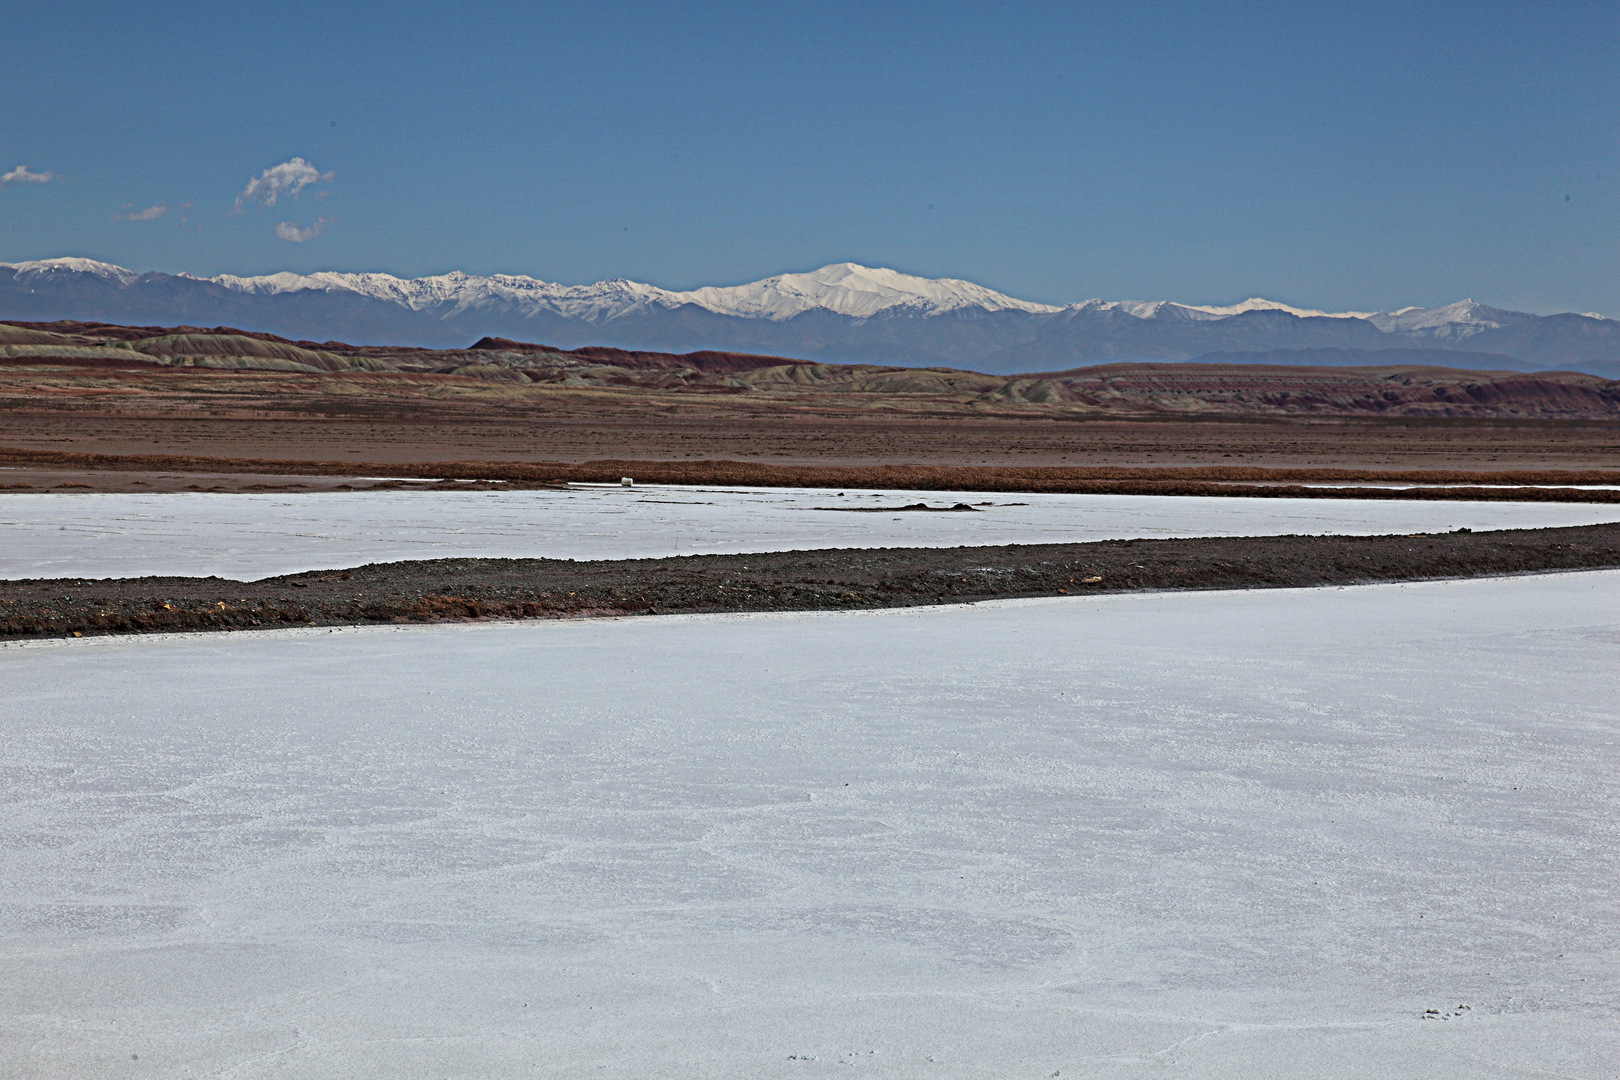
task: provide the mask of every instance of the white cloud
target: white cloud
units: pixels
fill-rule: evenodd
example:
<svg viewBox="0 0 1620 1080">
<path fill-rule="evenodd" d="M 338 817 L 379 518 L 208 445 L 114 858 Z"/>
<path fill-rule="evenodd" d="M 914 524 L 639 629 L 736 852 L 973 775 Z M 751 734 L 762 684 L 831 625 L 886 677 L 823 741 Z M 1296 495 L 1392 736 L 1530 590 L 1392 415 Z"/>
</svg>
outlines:
<svg viewBox="0 0 1620 1080">
<path fill-rule="evenodd" d="M 318 218 L 313 224 L 307 227 L 301 227 L 290 221 L 278 223 L 275 227 L 275 234 L 277 238 L 289 242 L 302 243 L 321 235 L 325 230 L 331 219 L 325 218 Z"/>
<path fill-rule="evenodd" d="M 242 192 L 238 195 L 232 213 L 239 213 L 247 202 L 257 202 L 267 207 L 274 206 L 281 195 L 296 195 L 304 187 L 317 182 L 330 183 L 335 174 L 331 172 L 322 174 L 311 164 L 299 156 L 266 169 L 257 177 L 250 180 Z"/>
<path fill-rule="evenodd" d="M 24 165 L 20 164 L 12 170 L 0 176 L 0 185 L 15 183 L 46 183 L 56 178 L 56 174 L 48 171 L 44 172 L 32 172 Z"/>
<path fill-rule="evenodd" d="M 166 205 L 155 205 L 142 210 L 114 215 L 113 220 L 132 221 L 146 221 L 155 219 L 167 213 L 170 208 Z M 129 204 L 125 204 L 124 210 L 130 210 Z"/>
</svg>

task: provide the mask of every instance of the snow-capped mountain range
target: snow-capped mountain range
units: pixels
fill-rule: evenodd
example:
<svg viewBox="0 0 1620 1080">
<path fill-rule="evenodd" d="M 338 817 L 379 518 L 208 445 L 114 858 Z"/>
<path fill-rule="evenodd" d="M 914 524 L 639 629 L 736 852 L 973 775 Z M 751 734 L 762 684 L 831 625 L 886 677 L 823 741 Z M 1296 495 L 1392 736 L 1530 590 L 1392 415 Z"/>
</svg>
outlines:
<svg viewBox="0 0 1620 1080">
<path fill-rule="evenodd" d="M 1288 362 L 1280 353 L 1453 350 L 1494 355 L 1493 366 L 1604 368 L 1618 362 L 1616 322 L 1592 315 L 1540 316 L 1494 308 L 1466 300 L 1435 308 L 1405 308 L 1391 312 L 1326 312 L 1255 298 L 1230 306 L 1093 299 L 1063 307 L 1020 300 L 968 281 L 926 278 L 846 262 L 740 285 L 674 291 L 622 279 L 566 286 L 522 275 L 477 276 L 459 272 L 407 280 L 381 273 L 282 273 L 257 277 L 145 274 L 84 258 L 60 258 L 0 265 L 0 317 L 40 321 L 59 318 L 163 324 L 225 324 L 305 339 L 436 346 L 464 345 L 486 333 L 570 347 L 591 343 L 674 352 L 704 348 L 771 353 L 816 359 L 904 364 L 942 364 L 993 371 L 1050 370 L 1105 360 L 1182 360 L 1217 353 Z M 1329 357 L 1326 362 L 1365 362 L 1354 357 Z"/>
<path fill-rule="evenodd" d="M 304 276 L 285 273 L 262 277 L 220 276 L 208 279 L 234 290 L 269 295 L 309 290 L 350 292 L 423 310 L 449 304 L 454 312 L 496 304 L 512 305 L 528 313 L 542 310 L 593 321 L 613 319 L 645 306 L 672 309 L 691 304 L 715 314 L 784 321 L 809 311 L 826 311 L 856 319 L 898 309 L 926 317 L 956 310 L 1055 312 L 1061 308 L 1017 300 L 969 282 L 951 279 L 933 280 L 845 263 L 832 265 L 804 274 L 786 274 L 739 286 L 710 287 L 680 293 L 622 279 L 577 286 L 560 285 L 525 276 L 501 275 L 482 277 L 459 273 L 406 280 L 383 274 L 320 273 Z"/>
</svg>

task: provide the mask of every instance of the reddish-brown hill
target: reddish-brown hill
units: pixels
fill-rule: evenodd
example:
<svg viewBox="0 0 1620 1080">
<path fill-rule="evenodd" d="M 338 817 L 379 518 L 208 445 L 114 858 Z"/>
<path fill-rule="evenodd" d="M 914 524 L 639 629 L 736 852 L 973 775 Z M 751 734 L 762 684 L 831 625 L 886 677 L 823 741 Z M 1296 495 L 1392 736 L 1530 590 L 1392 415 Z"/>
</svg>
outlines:
<svg viewBox="0 0 1620 1080">
<path fill-rule="evenodd" d="M 990 409 L 1051 416 L 1112 414 L 1616 420 L 1620 416 L 1620 382 L 1582 373 L 1473 370 L 1421 365 L 1313 367 L 1293 364 L 1166 362 L 1116 363 L 1049 373 L 1005 376 L 950 369 L 826 364 L 774 356 L 705 351 L 680 354 L 599 347 L 566 350 L 487 336 L 466 349 L 434 350 L 298 341 L 225 327 L 137 327 L 88 322 L 0 323 L 0 363 L 9 369 L 40 366 L 138 369 L 151 362 L 169 368 L 345 374 L 358 378 L 385 374 L 473 379 L 514 389 L 538 385 L 564 390 L 609 389 L 616 393 L 738 395 L 768 407 L 874 408 L 952 412 Z M 348 392 L 365 396 L 376 383 L 361 381 Z"/>
<path fill-rule="evenodd" d="M 1338 415 L 1485 416 L 1520 417 L 1620 417 L 1620 382 L 1576 372 L 1524 373 L 1413 366 L 1312 368 L 1287 365 L 1181 363 L 1138 363 L 1105 365 L 1050 374 L 1043 379 L 1061 388 L 1061 396 L 1076 403 L 1158 411 L 1206 410 Z"/>
</svg>

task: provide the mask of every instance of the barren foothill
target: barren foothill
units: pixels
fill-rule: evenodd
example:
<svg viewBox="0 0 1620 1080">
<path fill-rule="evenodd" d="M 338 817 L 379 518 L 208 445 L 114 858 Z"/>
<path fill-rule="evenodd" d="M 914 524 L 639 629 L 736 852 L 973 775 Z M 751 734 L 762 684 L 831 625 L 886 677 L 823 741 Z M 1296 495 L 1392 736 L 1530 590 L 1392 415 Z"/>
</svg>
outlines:
<svg viewBox="0 0 1620 1080">
<path fill-rule="evenodd" d="M 0 324 L 0 407 L 0 446 L 14 450 L 257 462 L 348 462 L 359 476 L 382 465 L 445 463 L 736 462 L 818 468 L 875 466 L 1201 468 L 1227 466 L 1298 469 L 1499 471 L 1620 469 L 1620 384 L 1587 375 L 1411 367 L 1321 368 L 1244 364 L 1113 364 L 1043 375 L 990 376 L 968 371 L 825 364 L 718 353 L 676 355 L 587 348 L 569 352 L 513 342 L 480 342 L 482 348 L 433 351 L 290 341 L 230 329 Z M 194 461 L 185 471 L 243 472 Z"/>
</svg>

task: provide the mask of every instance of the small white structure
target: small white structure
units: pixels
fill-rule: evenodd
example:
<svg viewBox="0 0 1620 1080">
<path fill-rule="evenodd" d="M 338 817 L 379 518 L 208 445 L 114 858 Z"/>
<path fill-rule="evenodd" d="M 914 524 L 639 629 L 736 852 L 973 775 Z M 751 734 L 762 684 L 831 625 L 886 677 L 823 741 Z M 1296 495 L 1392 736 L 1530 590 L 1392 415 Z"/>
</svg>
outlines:
<svg viewBox="0 0 1620 1080">
<path fill-rule="evenodd" d="M 620 482 L 623 487 L 630 488 L 634 486 L 634 480 L 630 477 L 622 477 Z"/>
</svg>

